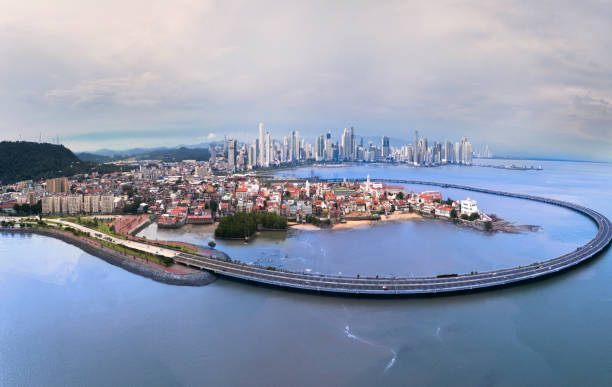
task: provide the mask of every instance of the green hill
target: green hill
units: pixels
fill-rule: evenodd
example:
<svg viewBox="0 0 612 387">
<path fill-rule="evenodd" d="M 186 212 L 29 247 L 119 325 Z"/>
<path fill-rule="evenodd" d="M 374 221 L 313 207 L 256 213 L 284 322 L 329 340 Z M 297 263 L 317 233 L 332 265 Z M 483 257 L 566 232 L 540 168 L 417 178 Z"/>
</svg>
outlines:
<svg viewBox="0 0 612 387">
<path fill-rule="evenodd" d="M 97 164 L 93 162 L 82 161 L 71 151 L 62 145 L 57 145 L 46 143 L 25 142 L 25 141 L 14 142 L 2 141 L 0 145 L 0 182 L 5 185 L 24 180 L 70 176 L 82 173 L 90 173 L 94 171 L 105 173 L 117 170 L 115 166 Z"/>
</svg>

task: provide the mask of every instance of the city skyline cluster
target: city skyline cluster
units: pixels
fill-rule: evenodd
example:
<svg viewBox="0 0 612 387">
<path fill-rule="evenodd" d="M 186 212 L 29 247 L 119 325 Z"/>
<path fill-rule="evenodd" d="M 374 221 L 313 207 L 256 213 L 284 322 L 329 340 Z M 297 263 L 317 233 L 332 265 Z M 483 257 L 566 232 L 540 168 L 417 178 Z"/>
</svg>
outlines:
<svg viewBox="0 0 612 387">
<path fill-rule="evenodd" d="M 227 155 L 228 167 L 230 171 L 250 170 L 256 168 L 266 168 L 278 166 L 282 164 L 300 163 L 305 161 L 324 162 L 393 162 L 409 163 L 418 166 L 433 166 L 445 164 L 471 165 L 474 154 L 471 142 L 464 135 L 457 143 L 447 139 L 443 142 L 435 141 L 429 142 L 427 137 L 419 137 L 419 131 L 415 130 L 413 143 L 400 146 L 391 146 L 390 136 L 382 135 L 378 145 L 371 141 L 365 143 L 362 135 L 358 143 L 354 127 L 344 128 L 339 140 L 333 141 L 331 130 L 314 138 L 314 144 L 301 137 L 299 131 L 292 130 L 288 136 L 283 136 L 282 140 L 273 138 L 270 132 L 265 130 L 264 124 L 260 122 L 258 136 L 251 142 L 239 143 L 237 139 L 224 139 L 224 151 Z M 492 153 L 487 144 L 482 157 L 492 157 Z M 214 163 L 215 152 L 211 146 L 211 156 Z"/>
</svg>

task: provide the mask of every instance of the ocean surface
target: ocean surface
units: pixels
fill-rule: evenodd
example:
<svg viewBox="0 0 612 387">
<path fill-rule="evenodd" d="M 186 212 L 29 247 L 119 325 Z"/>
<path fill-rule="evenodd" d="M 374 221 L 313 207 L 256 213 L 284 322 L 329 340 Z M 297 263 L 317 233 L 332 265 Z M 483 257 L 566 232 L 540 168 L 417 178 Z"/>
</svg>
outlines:
<svg viewBox="0 0 612 387">
<path fill-rule="evenodd" d="M 322 296 L 262 287 L 221 279 L 206 287 L 179 287 L 157 283 L 124 271 L 60 241 L 40 236 L 13 236 L 0 233 L 0 385 L 186 385 L 191 386 L 264 385 L 268 386 L 373 385 L 608 385 L 612 377 L 612 333 L 612 254 L 609 250 L 590 263 L 549 279 L 509 288 L 455 296 L 389 299 Z M 441 189 L 444 197 L 477 199 L 481 209 L 517 224 L 539 225 L 541 230 L 517 234 L 488 234 L 429 219 L 393 222 L 355 229 L 266 233 L 249 243 L 217 241 L 219 247 L 237 260 L 299 271 L 353 275 L 415 276 L 482 271 L 531 263 L 561 255 L 590 240 L 596 232 L 595 225 L 577 213 L 542 204 L 463 191 Z M 480 167 L 447 166 L 436 168 L 366 165 L 279 170 L 278 176 L 379 177 L 431 180 L 546 196 L 580 203 L 612 217 L 612 164 L 520 161 L 516 164 L 542 165 L 543 171 L 517 171 Z M 152 224 L 141 235 L 205 244 L 214 239 L 211 226 L 192 226 L 179 230 L 159 230 Z M 406 188 L 420 192 L 428 187 L 417 186 Z M 503 161 L 478 160 L 487 164 Z"/>
</svg>

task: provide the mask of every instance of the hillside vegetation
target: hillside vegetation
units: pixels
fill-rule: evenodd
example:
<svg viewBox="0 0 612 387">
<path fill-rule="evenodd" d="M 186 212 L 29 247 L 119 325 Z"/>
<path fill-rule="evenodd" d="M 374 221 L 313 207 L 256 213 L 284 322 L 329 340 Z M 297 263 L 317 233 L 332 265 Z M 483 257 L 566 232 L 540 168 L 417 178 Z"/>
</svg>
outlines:
<svg viewBox="0 0 612 387">
<path fill-rule="evenodd" d="M 0 181 L 3 185 L 25 180 L 68 176 L 95 171 L 106 173 L 118 170 L 113 165 L 101 165 L 91 162 L 82 161 L 71 151 L 62 145 L 57 145 L 46 143 L 27 142 L 23 141 L 15 142 L 1 141 L 0 146 Z"/>
</svg>

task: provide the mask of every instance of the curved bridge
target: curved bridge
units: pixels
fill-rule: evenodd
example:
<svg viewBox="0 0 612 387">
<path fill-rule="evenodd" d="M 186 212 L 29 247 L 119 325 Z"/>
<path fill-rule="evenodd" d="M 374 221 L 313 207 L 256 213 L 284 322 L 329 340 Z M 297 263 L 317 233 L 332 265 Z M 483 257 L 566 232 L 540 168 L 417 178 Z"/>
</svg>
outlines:
<svg viewBox="0 0 612 387">
<path fill-rule="evenodd" d="M 605 248 L 612 240 L 612 225 L 609 219 L 596 211 L 580 205 L 563 201 L 530 195 L 498 191 L 461 185 L 424 181 L 393 179 L 372 179 L 373 181 L 382 182 L 435 186 L 459 189 L 529 200 L 555 205 L 576 211 L 592 219 L 598 226 L 598 231 L 594 238 L 574 251 L 550 260 L 526 266 L 481 273 L 442 278 L 434 277 L 408 278 L 359 278 L 340 276 L 307 274 L 270 270 L 239 263 L 230 262 L 184 253 L 179 254 L 175 260 L 184 264 L 213 272 L 219 275 L 264 284 L 320 292 L 352 294 L 366 294 L 379 295 L 432 294 L 456 292 L 500 286 L 541 277 L 567 269 L 593 257 Z M 336 182 L 344 179 L 317 179 L 314 181 Z M 352 179 L 349 181 L 363 181 L 366 179 Z"/>
</svg>

